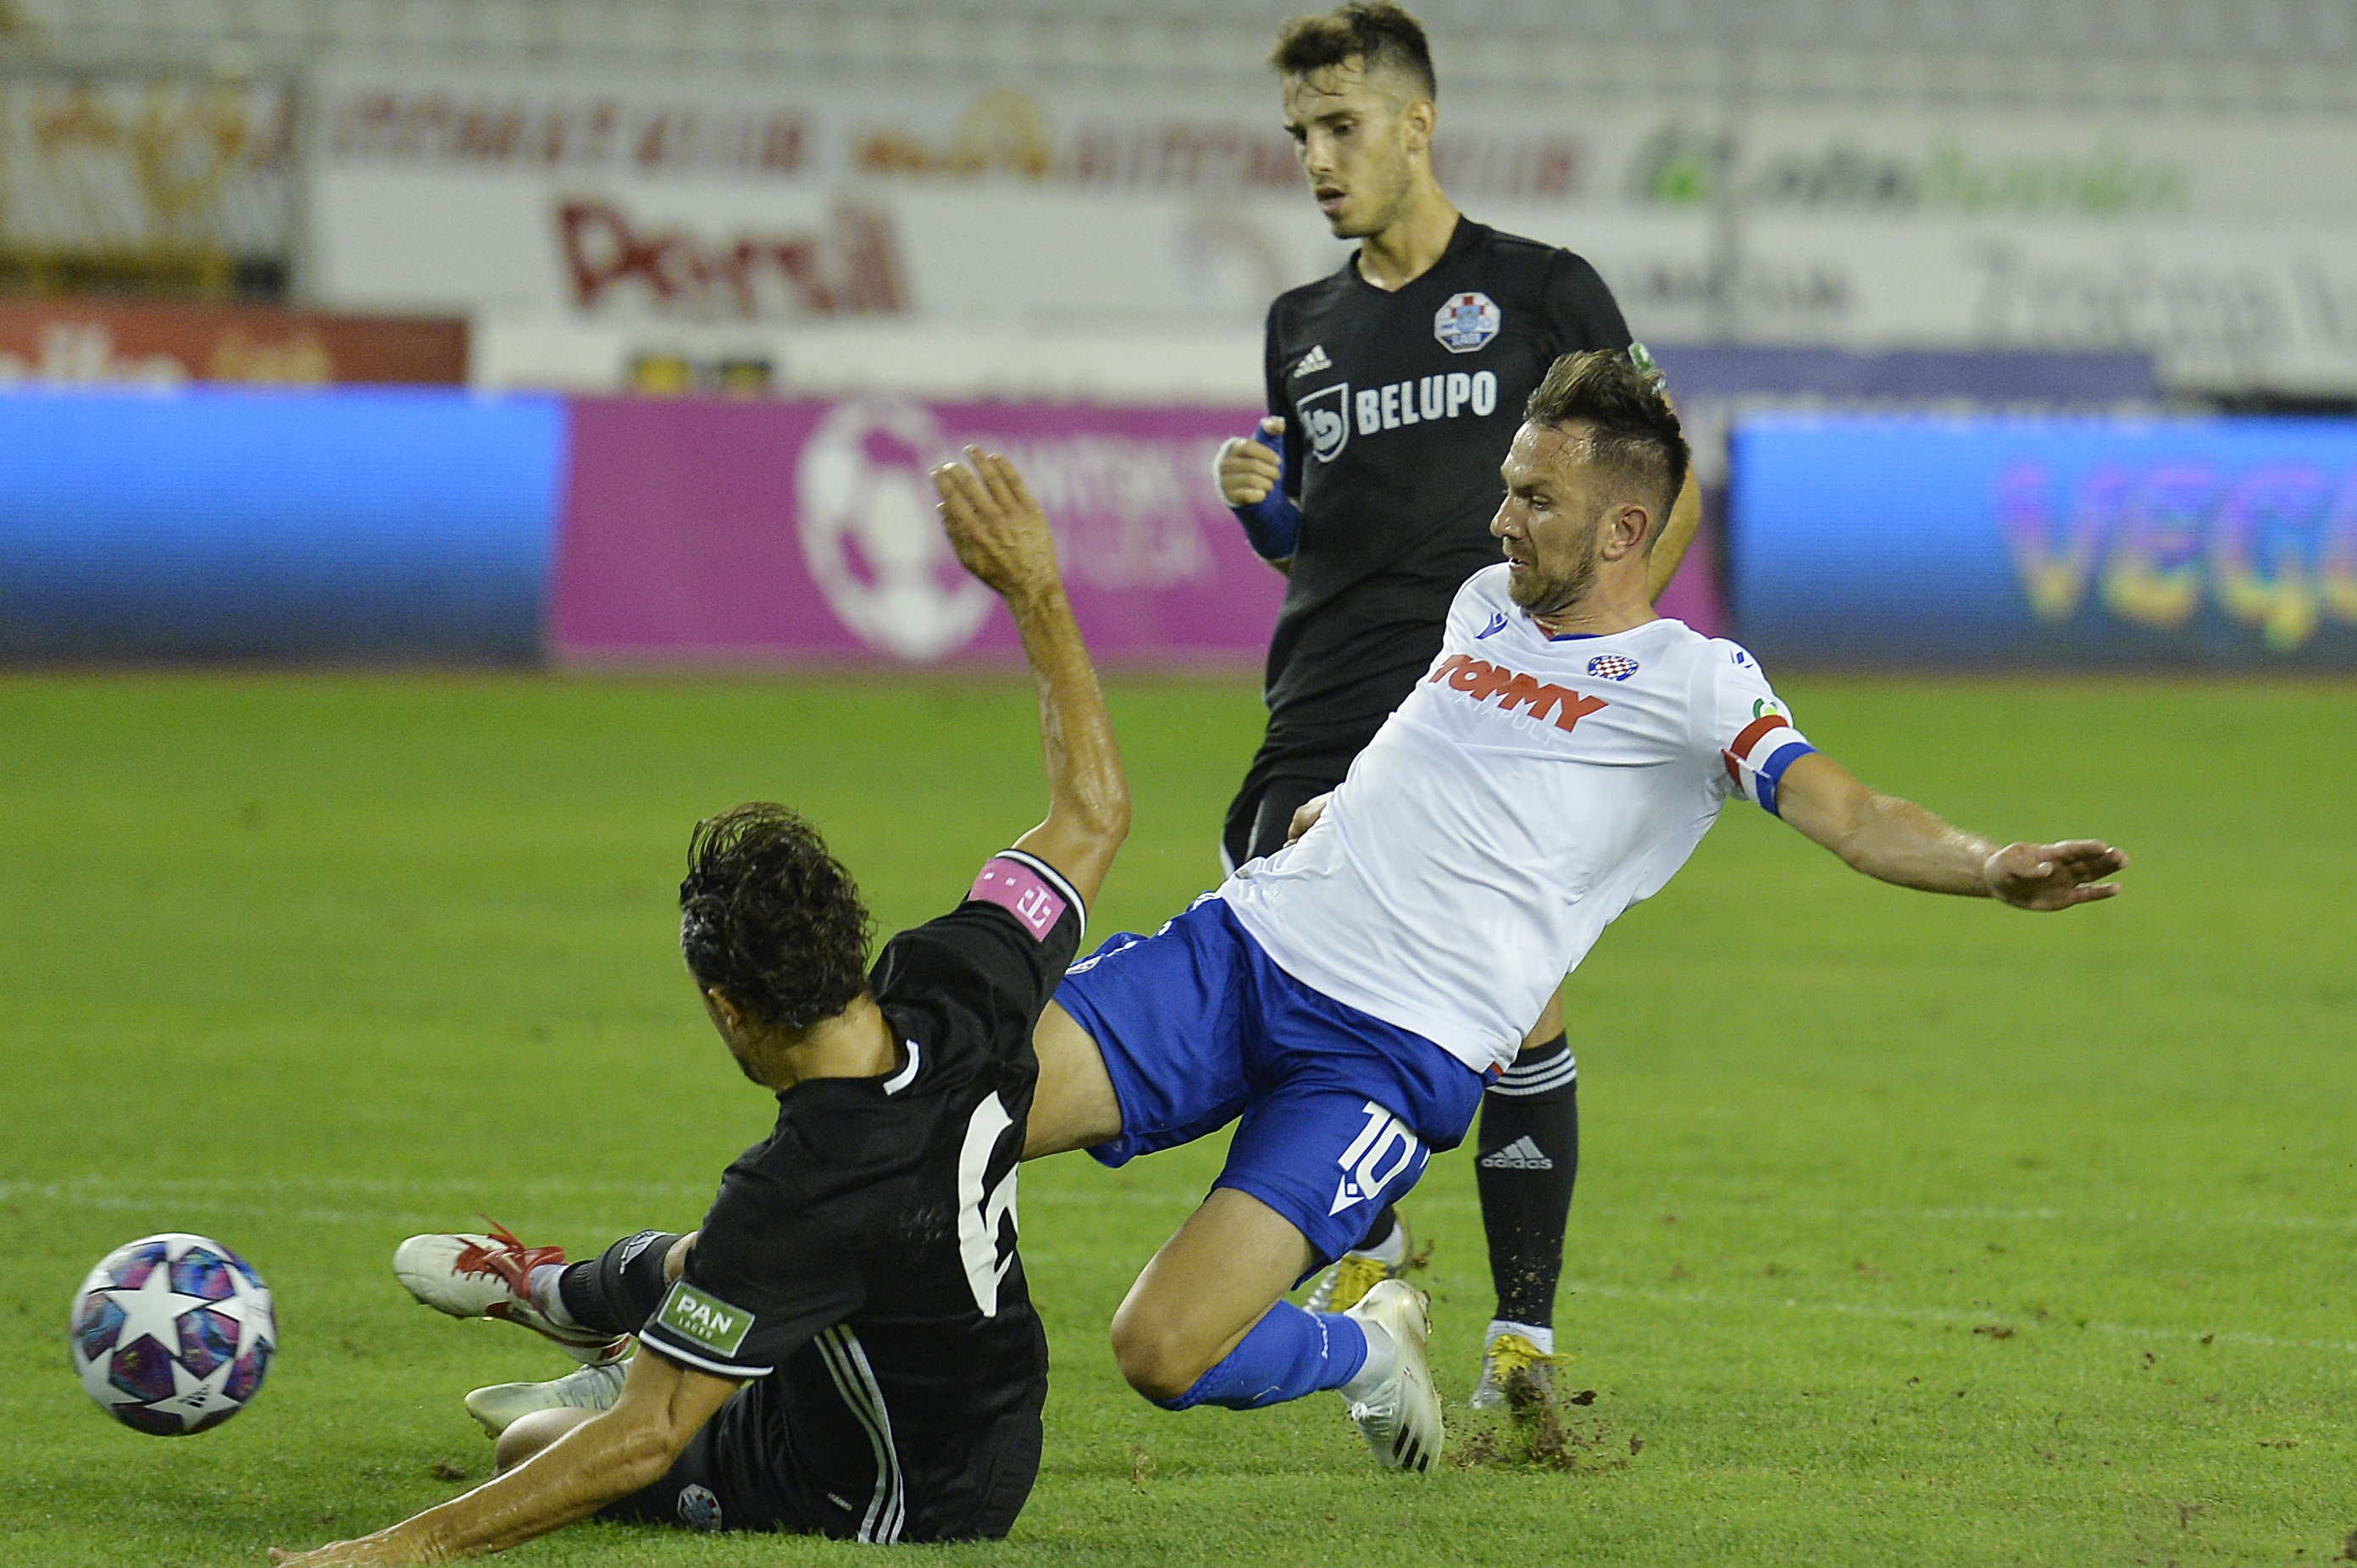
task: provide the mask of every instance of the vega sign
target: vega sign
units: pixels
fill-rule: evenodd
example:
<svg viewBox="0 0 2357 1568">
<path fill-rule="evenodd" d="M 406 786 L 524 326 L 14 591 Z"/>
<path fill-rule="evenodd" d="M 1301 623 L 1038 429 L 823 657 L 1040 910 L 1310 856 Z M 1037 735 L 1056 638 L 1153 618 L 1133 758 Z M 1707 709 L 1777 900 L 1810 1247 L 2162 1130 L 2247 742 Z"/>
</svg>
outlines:
<svg viewBox="0 0 2357 1568">
<path fill-rule="evenodd" d="M 2357 422 L 2317 420 L 2048 420 L 1774 417 L 1742 423 L 1733 437 L 1731 561 L 1738 631 L 1768 659 L 1935 662 L 2178 663 L 2316 668 L 2357 666 Z"/>
</svg>

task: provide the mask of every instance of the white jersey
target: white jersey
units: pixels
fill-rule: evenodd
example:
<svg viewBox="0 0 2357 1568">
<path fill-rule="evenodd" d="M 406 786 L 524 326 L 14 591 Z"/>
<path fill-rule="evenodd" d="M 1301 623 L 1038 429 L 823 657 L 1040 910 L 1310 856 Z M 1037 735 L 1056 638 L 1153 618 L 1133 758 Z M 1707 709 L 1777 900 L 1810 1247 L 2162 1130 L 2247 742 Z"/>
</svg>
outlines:
<svg viewBox="0 0 2357 1568">
<path fill-rule="evenodd" d="M 1479 1072 L 1511 1062 L 1555 988 L 1623 909 L 1660 890 L 1690 855 L 1732 792 L 1775 811 L 1775 785 L 1793 760 L 1810 751 L 1748 651 L 1664 618 L 1618 634 L 1553 639 L 1510 600 L 1504 564 L 1471 577 L 1451 605 L 1440 656 L 1355 761 L 1319 822 L 1296 844 L 1238 868 L 1218 892 L 1279 968 L 1323 993 L 1436 1042 Z"/>
</svg>

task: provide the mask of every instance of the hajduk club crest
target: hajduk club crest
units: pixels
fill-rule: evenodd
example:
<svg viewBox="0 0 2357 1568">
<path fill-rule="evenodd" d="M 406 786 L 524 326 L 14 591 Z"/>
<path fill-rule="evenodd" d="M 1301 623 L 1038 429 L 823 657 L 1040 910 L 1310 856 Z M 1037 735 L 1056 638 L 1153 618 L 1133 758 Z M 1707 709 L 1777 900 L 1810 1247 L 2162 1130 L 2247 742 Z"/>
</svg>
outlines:
<svg viewBox="0 0 2357 1568">
<path fill-rule="evenodd" d="M 1625 682 L 1641 667 L 1637 660 L 1617 653 L 1598 656 L 1588 660 L 1586 669 L 1588 676 L 1617 682 Z"/>
<path fill-rule="evenodd" d="M 1436 315 L 1434 328 L 1436 339 L 1452 353 L 1467 353 L 1480 349 L 1497 336 L 1501 323 L 1501 313 L 1487 295 L 1477 292 L 1465 292 L 1451 296 Z"/>
</svg>

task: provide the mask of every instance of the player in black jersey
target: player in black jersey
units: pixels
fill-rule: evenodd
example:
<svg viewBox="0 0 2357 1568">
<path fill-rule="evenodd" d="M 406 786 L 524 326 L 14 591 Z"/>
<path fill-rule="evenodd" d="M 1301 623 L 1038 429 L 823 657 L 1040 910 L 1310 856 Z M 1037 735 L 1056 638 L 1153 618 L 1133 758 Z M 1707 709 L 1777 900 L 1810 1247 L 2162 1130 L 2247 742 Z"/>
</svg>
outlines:
<svg viewBox="0 0 2357 1568">
<path fill-rule="evenodd" d="M 502 1412 L 499 1477 L 462 1497 L 367 1538 L 276 1561 L 317 1564 L 435 1563 L 509 1547 L 595 1513 L 718 1530 L 786 1530 L 876 1541 L 1004 1537 L 1029 1493 L 1039 1461 L 1048 1354 L 1016 1248 L 1015 1176 L 1039 1069 L 1030 1035 L 1078 947 L 1086 912 L 1128 827 L 1128 796 L 1103 701 L 1058 578 L 1048 525 L 1009 466 L 969 449 L 974 467 L 938 470 L 943 513 L 961 560 L 1009 604 L 1038 686 L 1051 802 L 1046 821 L 987 864 L 956 910 L 892 939 L 863 974 L 869 920 L 850 878 L 807 825 L 780 806 L 745 805 L 698 826 L 682 893 L 682 950 L 709 1019 L 748 1079 L 778 1092 L 776 1130 L 729 1166 L 700 1231 L 686 1237 L 644 1231 L 577 1265 L 506 1235 L 414 1237 L 396 1253 L 396 1272 L 420 1298 L 453 1315 L 509 1317 L 604 1363 L 610 1337 L 636 1334 L 642 1348 L 600 1408 Z"/>
<path fill-rule="evenodd" d="M 1436 86 L 1426 36 L 1411 16 L 1392 4 L 1353 4 L 1287 23 L 1271 59 L 1281 78 L 1286 116 L 1315 198 L 1336 236 L 1362 242 L 1337 274 L 1279 295 L 1268 313 L 1264 352 L 1267 415 L 1255 436 L 1223 446 L 1217 479 L 1257 551 L 1290 578 L 1265 665 L 1266 736 L 1227 815 L 1222 849 L 1230 867 L 1282 847 L 1297 811 L 1340 784 L 1352 760 L 1432 663 L 1450 601 L 1466 578 L 1498 558 L 1489 526 L 1502 496 L 1499 469 L 1529 398 L 1558 355 L 1600 348 L 1652 364 L 1595 269 L 1571 252 L 1501 232 L 1463 217 L 1438 187 L 1431 164 Z M 1554 1350 L 1552 1316 L 1577 1156 L 1577 1071 L 1555 1001 L 1534 1024 L 1517 1063 L 1484 1095 L 1476 1170 L 1497 1298 L 1474 1404 L 1503 1402 L 1502 1377 L 1547 1390 Z M 1406 1229 L 1386 1205 L 1360 1245 L 1320 1280 L 1312 1308 L 1346 1308 L 1408 1257 Z M 1656 597 L 1675 572 L 1699 517 L 1699 499 L 1689 480 L 1654 551 L 1647 586 Z"/>
</svg>

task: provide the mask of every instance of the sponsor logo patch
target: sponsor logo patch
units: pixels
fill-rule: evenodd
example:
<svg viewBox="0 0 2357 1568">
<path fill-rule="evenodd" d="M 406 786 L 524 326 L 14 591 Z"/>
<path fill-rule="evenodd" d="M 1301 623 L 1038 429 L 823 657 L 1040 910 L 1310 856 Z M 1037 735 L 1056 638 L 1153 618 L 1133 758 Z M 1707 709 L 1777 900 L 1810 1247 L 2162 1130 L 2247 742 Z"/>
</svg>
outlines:
<svg viewBox="0 0 2357 1568">
<path fill-rule="evenodd" d="M 1586 664 L 1588 676 L 1617 682 L 1624 682 L 1636 672 L 1641 667 L 1638 661 L 1620 654 L 1606 654 L 1593 658 Z"/>
<path fill-rule="evenodd" d="M 686 1340 L 718 1355 L 734 1355 L 741 1345 L 753 1324 L 753 1314 L 691 1286 L 683 1279 L 675 1283 L 658 1311 L 658 1325 Z"/>
<path fill-rule="evenodd" d="M 968 894 L 968 899 L 995 904 L 1014 915 L 1036 940 L 1045 941 L 1066 908 L 1066 902 L 1037 872 L 1017 861 L 995 856 L 982 870 Z"/>
<path fill-rule="evenodd" d="M 1295 377 L 1332 369 L 1332 364 L 1320 343 L 1312 347 L 1296 365 L 1292 372 Z"/>
<path fill-rule="evenodd" d="M 1358 435 L 1366 436 L 1426 422 L 1459 417 L 1469 407 L 1476 417 L 1487 417 L 1496 408 L 1498 389 L 1495 372 L 1486 370 L 1469 374 L 1462 371 L 1428 375 L 1411 381 L 1360 389 L 1356 394 L 1354 407 Z"/>
<path fill-rule="evenodd" d="M 1501 313 L 1485 293 L 1467 292 L 1452 296 L 1435 316 L 1434 333 L 1437 340 L 1452 353 L 1466 353 L 1480 350 L 1496 337 L 1501 326 Z"/>
<path fill-rule="evenodd" d="M 1562 732 L 1572 733 L 1580 719 L 1609 705 L 1604 699 L 1582 695 L 1504 667 L 1476 660 L 1466 654 L 1453 654 L 1439 663 L 1426 678 L 1426 683 L 1445 682 L 1449 689 L 1465 693 L 1480 703 L 1500 697 L 1499 710 L 1509 713 L 1526 706 L 1530 720 L 1549 720 Z"/>
<path fill-rule="evenodd" d="M 1297 413 L 1310 439 L 1312 454 L 1321 462 L 1330 462 L 1343 452 L 1350 435 L 1350 385 L 1346 382 L 1322 388 L 1296 401 Z"/>
<path fill-rule="evenodd" d="M 1490 621 L 1483 630 L 1476 634 L 1476 640 L 1486 639 L 1501 630 L 1509 624 L 1507 617 L 1502 613 L 1493 613 Z"/>
</svg>

